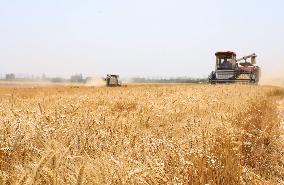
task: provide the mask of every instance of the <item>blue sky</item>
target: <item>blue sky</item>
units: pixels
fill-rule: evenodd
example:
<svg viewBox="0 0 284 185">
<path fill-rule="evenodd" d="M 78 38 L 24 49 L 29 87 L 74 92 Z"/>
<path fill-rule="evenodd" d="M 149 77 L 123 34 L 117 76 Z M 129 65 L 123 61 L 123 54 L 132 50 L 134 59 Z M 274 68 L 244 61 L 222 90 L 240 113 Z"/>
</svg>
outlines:
<svg viewBox="0 0 284 185">
<path fill-rule="evenodd" d="M 117 73 L 124 77 L 135 76 L 182 76 L 205 77 L 213 68 L 215 51 L 222 50 L 233 50 L 240 56 L 254 52 L 259 55 L 257 62 L 262 68 L 264 73 L 281 73 L 284 69 L 284 10 L 284 1 L 278 0 L 267 1 L 263 0 L 202 0 L 198 1 L 188 0 L 86 0 L 79 1 L 71 0 L 50 0 L 46 1 L 32 0 L 21 1 L 17 0 L 0 0 L 0 74 L 12 72 L 26 74 L 34 74 L 39 75 L 43 73 L 54 76 L 67 76 L 77 73 L 82 73 L 86 75 L 104 75 L 108 73 Z"/>
</svg>

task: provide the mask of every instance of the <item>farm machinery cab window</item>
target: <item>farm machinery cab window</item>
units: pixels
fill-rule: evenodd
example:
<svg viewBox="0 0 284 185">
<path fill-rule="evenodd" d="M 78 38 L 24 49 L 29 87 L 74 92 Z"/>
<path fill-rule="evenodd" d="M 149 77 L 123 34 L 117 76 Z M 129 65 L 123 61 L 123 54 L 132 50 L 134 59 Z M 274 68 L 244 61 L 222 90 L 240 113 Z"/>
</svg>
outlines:
<svg viewBox="0 0 284 185">
<path fill-rule="evenodd" d="M 216 53 L 216 65 L 217 69 L 225 69 L 230 70 L 235 68 L 236 62 L 236 55 L 229 53 L 231 54 L 220 54 Z"/>
</svg>

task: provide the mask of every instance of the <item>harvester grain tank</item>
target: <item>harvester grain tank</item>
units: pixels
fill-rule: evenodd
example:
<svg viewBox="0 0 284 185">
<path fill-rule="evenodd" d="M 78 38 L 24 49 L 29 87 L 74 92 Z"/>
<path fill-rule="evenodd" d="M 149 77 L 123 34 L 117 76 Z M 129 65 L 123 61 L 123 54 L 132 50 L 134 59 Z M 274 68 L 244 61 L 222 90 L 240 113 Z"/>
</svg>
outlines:
<svg viewBox="0 0 284 185">
<path fill-rule="evenodd" d="M 238 82 L 249 83 L 253 83 L 257 84 L 259 82 L 260 74 L 260 67 L 256 66 L 256 59 L 257 55 L 254 53 L 250 55 L 237 59 L 236 54 L 235 52 L 230 51 L 227 51 L 223 52 L 217 52 L 215 53 L 216 59 L 215 71 L 214 72 L 213 70 L 209 76 L 209 82 L 213 84 L 218 83 L 234 83 Z M 250 59 L 250 61 L 246 60 Z"/>
</svg>

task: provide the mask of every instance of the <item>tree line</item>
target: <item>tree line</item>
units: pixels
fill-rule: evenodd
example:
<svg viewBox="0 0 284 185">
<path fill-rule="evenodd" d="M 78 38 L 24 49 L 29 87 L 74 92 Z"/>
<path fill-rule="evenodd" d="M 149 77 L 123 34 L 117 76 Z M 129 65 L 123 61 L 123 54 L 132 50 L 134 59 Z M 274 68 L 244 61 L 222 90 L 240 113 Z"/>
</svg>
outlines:
<svg viewBox="0 0 284 185">
<path fill-rule="evenodd" d="M 208 79 L 206 78 L 200 78 L 184 77 L 180 77 L 164 78 L 154 77 L 156 78 L 152 78 L 136 77 L 138 78 L 134 78 L 131 80 L 135 83 L 207 83 L 208 81 Z"/>
<path fill-rule="evenodd" d="M 12 73 L 7 73 L 9 74 L 5 74 L 4 79 L 2 75 L 1 76 L 1 80 L 4 81 L 38 81 L 47 82 L 62 83 L 66 82 L 79 83 L 84 83 L 91 77 L 84 77 L 82 76 L 84 75 L 80 74 L 71 75 L 70 78 L 56 77 L 47 77 L 44 73 L 41 77 L 37 76 L 27 76 L 29 75 L 21 76 L 17 76 L 16 74 Z"/>
<path fill-rule="evenodd" d="M 70 83 L 68 82 L 75 83 L 86 83 L 87 81 L 92 79 L 92 77 L 85 77 L 81 74 L 78 74 L 72 75 L 68 78 L 58 77 L 47 77 L 44 73 L 41 77 L 35 76 L 30 76 L 18 77 L 13 73 L 9 73 L 4 76 L 4 78 L 1 76 L 1 80 L 12 81 L 34 81 L 43 82 L 64 83 Z M 130 81 L 136 83 L 207 83 L 207 78 L 202 78 L 182 77 L 173 77 L 169 78 L 157 77 L 135 77 L 130 79 Z M 122 78 L 122 83 L 124 80 Z M 127 80 L 124 81 L 129 81 L 129 79 Z"/>
</svg>

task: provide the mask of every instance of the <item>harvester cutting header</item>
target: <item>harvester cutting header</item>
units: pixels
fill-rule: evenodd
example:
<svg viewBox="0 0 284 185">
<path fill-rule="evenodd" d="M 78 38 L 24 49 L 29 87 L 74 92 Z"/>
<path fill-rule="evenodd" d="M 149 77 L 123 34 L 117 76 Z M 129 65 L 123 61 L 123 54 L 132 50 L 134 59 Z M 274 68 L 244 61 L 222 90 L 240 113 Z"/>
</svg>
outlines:
<svg viewBox="0 0 284 185">
<path fill-rule="evenodd" d="M 217 52 L 215 53 L 216 59 L 216 64 L 215 71 L 211 72 L 209 76 L 209 82 L 213 84 L 216 83 L 233 83 L 237 82 L 252 83 L 257 83 L 259 82 L 260 74 L 260 67 L 256 66 L 255 67 L 256 61 L 256 57 L 258 56 L 254 53 L 250 55 L 237 59 L 236 57 L 236 53 L 231 51 L 227 51 L 225 52 Z M 250 59 L 250 61 L 246 60 Z"/>
</svg>

